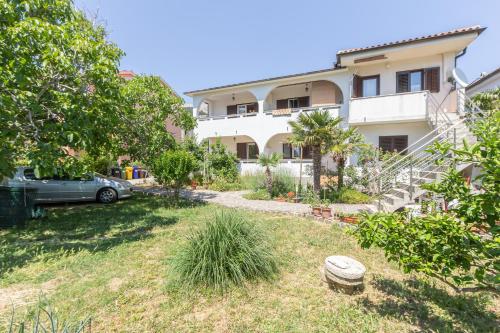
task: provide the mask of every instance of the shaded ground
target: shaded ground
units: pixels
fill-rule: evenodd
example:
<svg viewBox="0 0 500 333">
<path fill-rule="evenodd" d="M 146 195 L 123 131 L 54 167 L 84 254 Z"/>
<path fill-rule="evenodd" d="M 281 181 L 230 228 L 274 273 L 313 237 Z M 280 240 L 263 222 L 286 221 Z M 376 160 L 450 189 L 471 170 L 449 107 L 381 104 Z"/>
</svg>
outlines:
<svg viewBox="0 0 500 333">
<path fill-rule="evenodd" d="M 248 212 L 247 217 L 271 235 L 281 272 L 274 281 L 252 283 L 243 288 L 234 288 L 224 297 L 205 290 L 188 290 L 178 284 L 177 277 L 171 270 L 170 259 L 183 244 L 191 231 L 202 226 L 219 207 L 211 204 L 203 205 L 184 202 L 177 208 L 172 207 L 166 198 L 137 195 L 132 199 L 109 205 L 86 204 L 51 207 L 47 219 L 31 221 L 25 230 L 0 230 L 0 260 L 2 267 L 0 274 L 0 299 L 8 298 L 14 302 L 17 320 L 26 317 L 41 290 L 62 318 L 74 322 L 91 315 L 94 332 L 349 332 L 496 332 L 498 325 L 498 300 L 486 294 L 456 295 L 439 283 L 404 274 L 386 262 L 381 251 L 360 249 L 352 238 L 343 229 L 301 218 L 267 213 Z M 366 287 L 362 294 L 349 296 L 334 292 L 321 282 L 319 270 L 325 257 L 333 254 L 348 255 L 362 261 L 367 268 Z M 6 326 L 11 313 L 11 306 L 0 307 L 0 331 Z"/>
</svg>

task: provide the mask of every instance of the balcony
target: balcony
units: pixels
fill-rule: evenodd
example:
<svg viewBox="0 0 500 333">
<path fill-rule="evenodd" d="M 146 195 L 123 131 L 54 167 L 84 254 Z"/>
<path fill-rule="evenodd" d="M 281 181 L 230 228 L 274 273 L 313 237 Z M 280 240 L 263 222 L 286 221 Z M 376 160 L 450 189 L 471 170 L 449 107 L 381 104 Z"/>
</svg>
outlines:
<svg viewBox="0 0 500 333">
<path fill-rule="evenodd" d="M 349 110 L 349 125 L 355 125 L 374 124 L 381 123 L 402 122 L 423 121 L 427 119 L 427 103 L 428 91 L 418 91 L 420 92 L 403 93 L 380 96 L 366 97 L 351 99 Z"/>
</svg>

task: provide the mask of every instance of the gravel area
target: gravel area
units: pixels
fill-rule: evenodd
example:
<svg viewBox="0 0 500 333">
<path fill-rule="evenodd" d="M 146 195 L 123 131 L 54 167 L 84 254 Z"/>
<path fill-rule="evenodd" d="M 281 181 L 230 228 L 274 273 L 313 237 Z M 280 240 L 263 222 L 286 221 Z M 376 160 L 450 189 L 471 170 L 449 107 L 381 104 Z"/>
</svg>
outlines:
<svg viewBox="0 0 500 333">
<path fill-rule="evenodd" d="M 184 197 L 219 204 L 228 207 L 237 208 L 241 208 L 260 211 L 298 215 L 310 215 L 311 209 L 309 205 L 300 203 L 294 203 L 260 200 L 247 200 L 241 196 L 249 191 L 239 191 L 219 192 L 201 189 L 203 190 L 182 190 L 180 194 Z M 332 212 L 339 213 L 355 213 L 363 211 L 373 211 L 375 206 L 364 204 L 331 204 Z M 151 195 L 167 195 L 172 192 L 161 187 L 143 187 L 139 188 L 135 188 L 136 191 L 145 193 Z"/>
</svg>

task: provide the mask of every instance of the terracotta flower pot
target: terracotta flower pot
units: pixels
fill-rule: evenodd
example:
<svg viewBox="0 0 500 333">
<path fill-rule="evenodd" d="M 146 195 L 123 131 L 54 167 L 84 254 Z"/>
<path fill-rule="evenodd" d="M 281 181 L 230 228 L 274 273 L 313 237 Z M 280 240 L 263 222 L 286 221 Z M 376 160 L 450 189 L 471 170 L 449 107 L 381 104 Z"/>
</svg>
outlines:
<svg viewBox="0 0 500 333">
<path fill-rule="evenodd" d="M 280 202 L 284 202 L 287 200 L 285 198 L 279 197 L 275 199 L 276 201 Z"/>
<path fill-rule="evenodd" d="M 312 210 L 313 215 L 316 216 L 322 216 L 321 209 L 321 207 L 313 207 Z"/>
<path fill-rule="evenodd" d="M 357 217 L 349 216 L 345 216 L 340 218 L 340 220 L 343 222 L 353 224 L 357 224 L 358 220 L 358 218 Z"/>
<path fill-rule="evenodd" d="M 198 189 L 197 188 L 197 185 L 191 185 L 191 189 L 194 190 Z"/>
<path fill-rule="evenodd" d="M 331 218 L 332 216 L 331 208 L 323 208 L 321 211 L 322 217 L 326 219 Z"/>
</svg>

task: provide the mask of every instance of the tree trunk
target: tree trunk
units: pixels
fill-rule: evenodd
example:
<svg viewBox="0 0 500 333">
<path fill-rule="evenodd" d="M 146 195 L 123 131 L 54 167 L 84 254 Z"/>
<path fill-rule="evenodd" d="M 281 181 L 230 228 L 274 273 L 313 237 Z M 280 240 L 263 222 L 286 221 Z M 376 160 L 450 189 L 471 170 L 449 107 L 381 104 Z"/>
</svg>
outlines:
<svg viewBox="0 0 500 333">
<path fill-rule="evenodd" d="M 266 167 L 265 173 L 266 175 L 266 184 L 267 190 L 270 196 L 272 196 L 272 179 L 271 172 L 269 167 Z"/>
<path fill-rule="evenodd" d="M 337 164 L 338 182 L 338 186 L 337 190 L 340 191 L 344 185 L 344 177 L 345 163 L 345 159 L 342 157 L 341 157 L 337 159 Z"/>
<path fill-rule="evenodd" d="M 321 148 L 319 145 L 315 145 L 312 147 L 313 167 L 313 189 L 318 195 L 320 192 L 321 186 L 320 182 L 321 170 Z"/>
<path fill-rule="evenodd" d="M 301 152 L 300 158 L 299 173 L 299 184 L 297 193 L 296 197 L 297 196 L 301 195 L 302 191 L 302 174 L 303 156 L 303 148 L 302 146 L 300 150 Z"/>
</svg>

